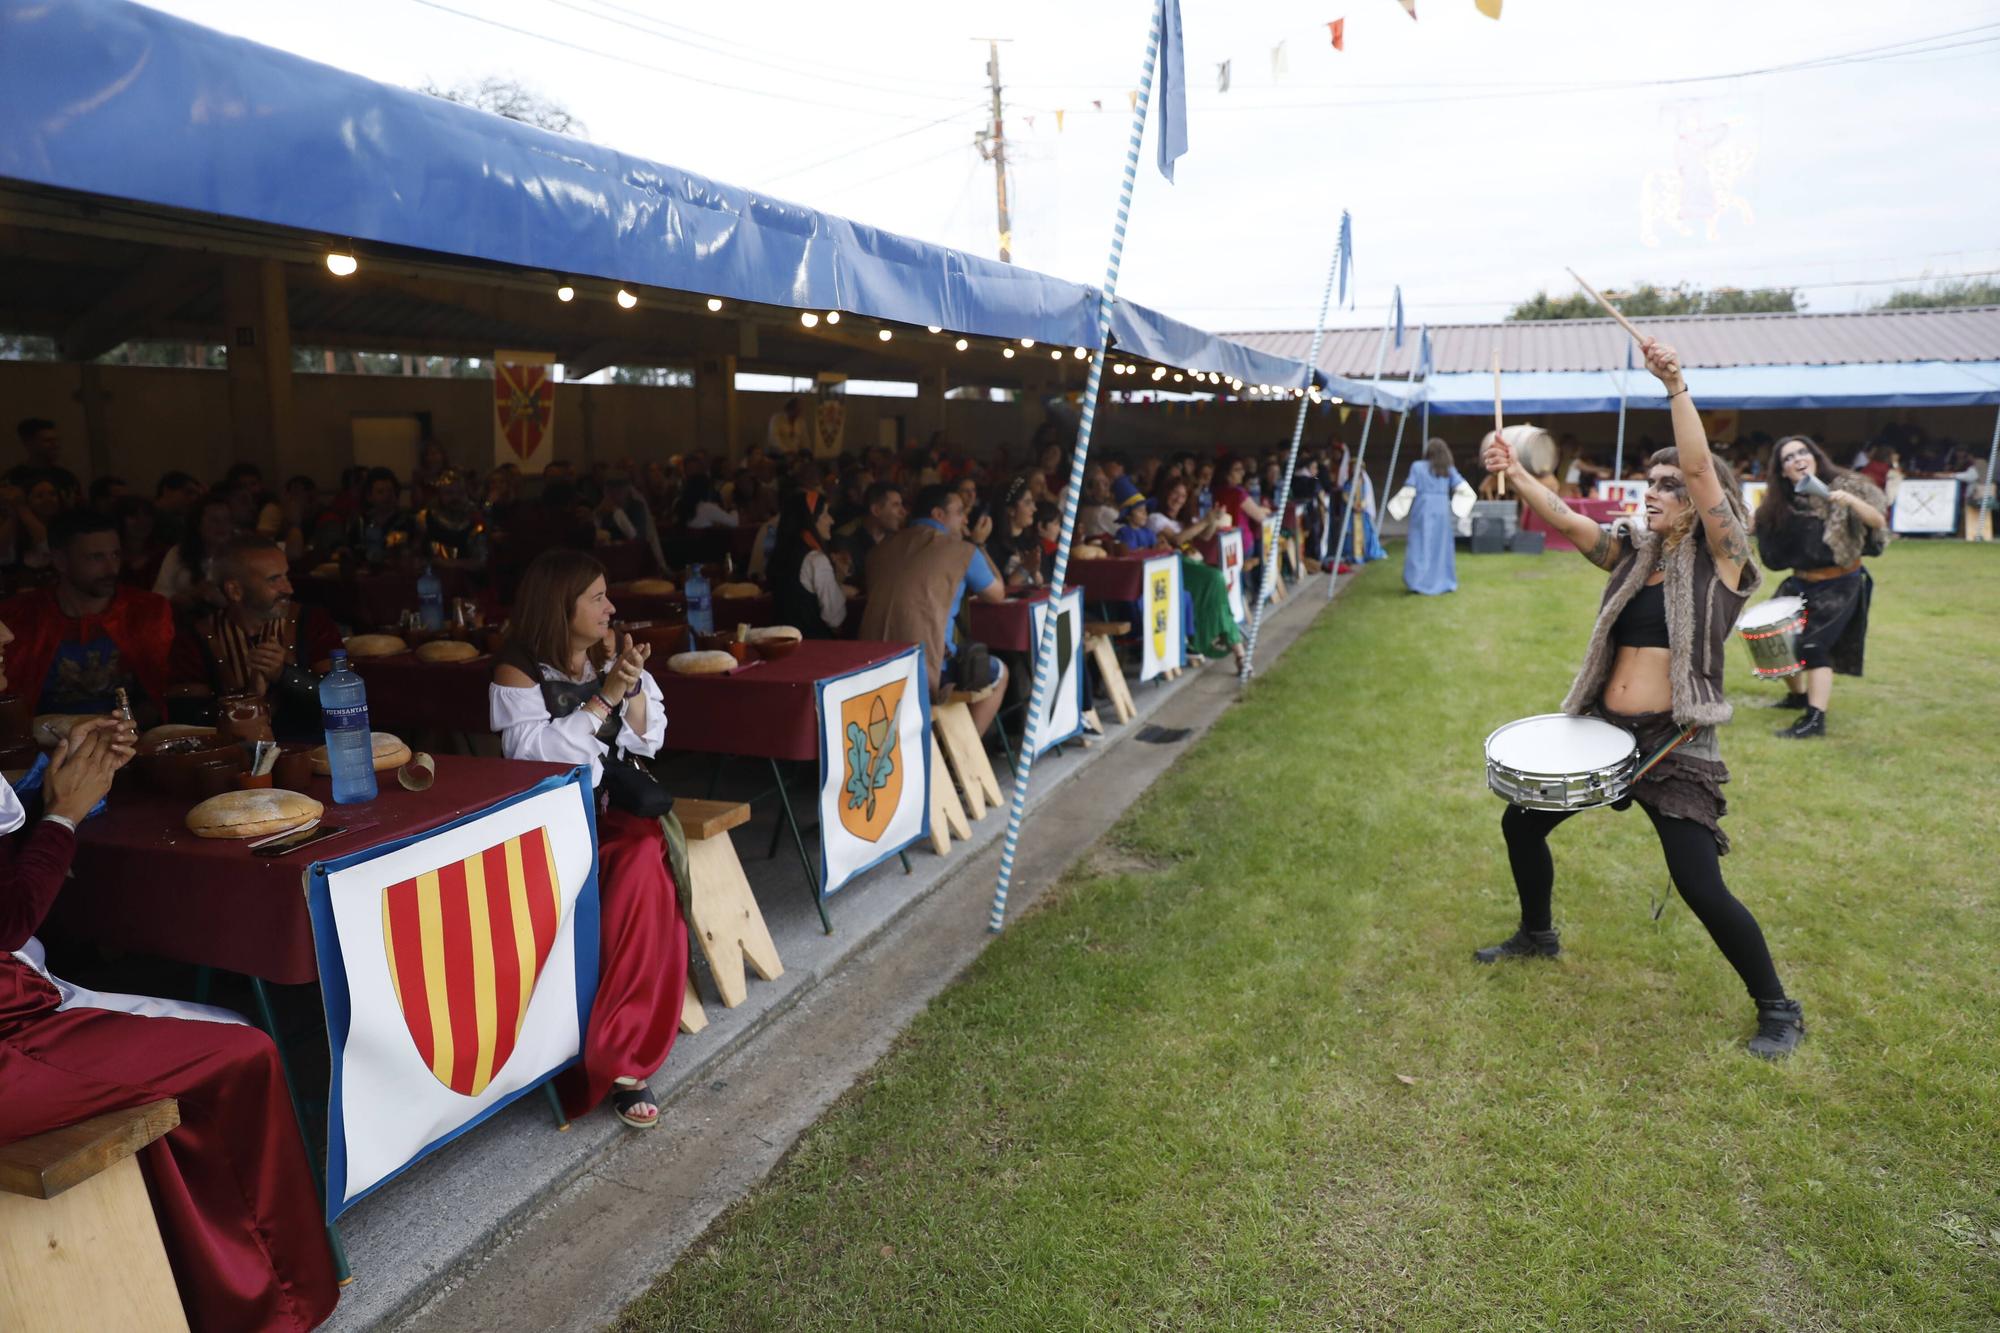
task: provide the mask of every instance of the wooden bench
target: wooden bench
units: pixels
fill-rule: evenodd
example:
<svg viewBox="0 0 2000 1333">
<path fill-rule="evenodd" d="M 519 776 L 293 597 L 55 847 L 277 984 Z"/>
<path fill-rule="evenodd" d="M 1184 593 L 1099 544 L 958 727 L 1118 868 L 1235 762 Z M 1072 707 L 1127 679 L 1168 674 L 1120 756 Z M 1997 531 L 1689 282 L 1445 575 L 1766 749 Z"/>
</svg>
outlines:
<svg viewBox="0 0 2000 1333">
<path fill-rule="evenodd" d="M 188 1325 L 159 1233 L 158 1225 L 135 1154 L 179 1125 L 178 1102 L 169 1098 L 103 1115 L 0 1147 L 0 1329 L 105 1330 L 186 1330 Z"/>
<path fill-rule="evenodd" d="M 951 693 L 932 707 L 933 736 L 964 796 L 966 811 L 972 821 L 982 819 L 990 807 L 999 806 L 1002 800 L 999 784 L 967 705 L 986 698 L 996 686 L 988 686 L 985 691 L 972 693 Z"/>
<path fill-rule="evenodd" d="M 691 925 L 725 1007 L 736 1008 L 747 996 L 746 961 L 759 978 L 769 982 L 783 975 L 782 963 L 729 836 L 729 830 L 747 823 L 752 811 L 747 803 L 677 798 L 674 807 L 687 839 Z M 688 996 L 699 1010 L 690 972 Z M 700 1030 L 687 1024 L 685 1001 L 683 1030 Z M 706 1026 L 706 1014 L 699 1014 L 699 1025 Z"/>
<path fill-rule="evenodd" d="M 1095 665 L 1117 720 L 1121 724 L 1131 721 L 1136 715 L 1136 708 L 1112 643 L 1113 639 L 1131 633 L 1131 622 L 1117 621 L 1087 621 L 1085 625 L 1086 654 Z"/>
<path fill-rule="evenodd" d="M 952 839 L 967 840 L 970 836 L 969 821 L 942 754 L 935 728 L 930 743 L 931 840 L 934 852 L 941 856 L 948 854 Z"/>
</svg>

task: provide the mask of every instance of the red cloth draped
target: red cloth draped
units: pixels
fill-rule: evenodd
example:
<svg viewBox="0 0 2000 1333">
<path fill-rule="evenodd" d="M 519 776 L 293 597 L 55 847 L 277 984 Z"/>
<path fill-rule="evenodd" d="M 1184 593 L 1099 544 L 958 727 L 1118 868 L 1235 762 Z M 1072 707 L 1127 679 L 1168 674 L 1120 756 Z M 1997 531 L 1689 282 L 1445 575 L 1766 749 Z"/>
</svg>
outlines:
<svg viewBox="0 0 2000 1333">
<path fill-rule="evenodd" d="M 606 1097 L 618 1077 L 646 1080 L 664 1064 L 678 1030 L 689 964 L 688 939 L 666 855 L 665 837 L 657 821 L 606 808 L 598 814 L 600 945 L 599 982 L 583 1047 L 583 1060 L 557 1079 L 565 1113 L 573 1117 L 587 1113 Z"/>
<path fill-rule="evenodd" d="M 122 662 L 158 712 L 163 712 L 167 666 L 175 633 L 171 605 L 163 596 L 120 585 L 103 613 L 74 621 L 60 609 L 54 585 L 22 593 L 0 604 L 0 620 L 16 637 L 8 647 L 8 674 L 13 692 L 28 699 L 36 712 L 45 680 L 71 624 L 75 622 L 78 638 L 93 639 L 99 627 L 118 646 Z"/>
</svg>

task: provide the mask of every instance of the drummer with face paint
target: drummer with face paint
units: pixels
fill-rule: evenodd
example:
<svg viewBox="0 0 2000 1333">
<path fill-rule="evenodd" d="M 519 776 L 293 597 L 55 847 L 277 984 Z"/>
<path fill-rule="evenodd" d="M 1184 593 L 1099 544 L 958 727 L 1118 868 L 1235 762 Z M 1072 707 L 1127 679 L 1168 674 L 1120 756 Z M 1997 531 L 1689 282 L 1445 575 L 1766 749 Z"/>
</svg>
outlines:
<svg viewBox="0 0 2000 1333">
<path fill-rule="evenodd" d="M 1769 488 L 1754 518 L 1759 555 L 1766 567 L 1795 571 L 1779 587 L 1778 596 L 1797 596 L 1805 601 L 1806 621 L 1798 646 L 1805 671 L 1785 678 L 1790 692 L 1776 706 L 1802 710 L 1800 718 L 1775 734 L 1788 740 L 1823 737 L 1834 673 L 1861 676 L 1873 582 L 1862 564 L 1862 557 L 1882 554 L 1889 539 L 1886 496 L 1866 476 L 1836 467 L 1821 448 L 1806 436 L 1782 438 L 1772 449 Z"/>
<path fill-rule="evenodd" d="M 1725 886 L 1718 859 L 1729 850 L 1720 822 L 1727 808 L 1720 786 L 1727 781 L 1714 730 L 1732 716 L 1722 685 L 1727 640 L 1740 611 L 1762 578 L 1749 553 L 1747 513 L 1731 472 L 1713 459 L 1674 350 L 1647 337 L 1641 344 L 1648 367 L 1668 391 L 1676 445 L 1651 455 L 1643 526 L 1625 521 L 1608 529 L 1577 513 L 1525 468 L 1504 439 L 1488 434 L 1481 458 L 1488 471 L 1503 472 L 1520 497 L 1589 561 L 1610 573 L 1583 664 L 1563 704 L 1565 715 L 1599 717 L 1634 734 L 1640 756 L 1666 755 L 1636 778 L 1619 810 L 1636 800 L 1654 825 L 1674 885 L 1742 980 L 1757 1011 L 1757 1031 L 1747 1048 L 1766 1059 L 1787 1056 L 1805 1035 L 1801 1005 L 1786 996 L 1757 921 Z M 1561 952 L 1551 913 L 1554 869 L 1547 836 L 1575 811 L 1530 810 L 1510 803 L 1501 822 L 1522 913 L 1519 928 L 1509 939 L 1474 953 L 1477 962 L 1556 956 Z"/>
</svg>

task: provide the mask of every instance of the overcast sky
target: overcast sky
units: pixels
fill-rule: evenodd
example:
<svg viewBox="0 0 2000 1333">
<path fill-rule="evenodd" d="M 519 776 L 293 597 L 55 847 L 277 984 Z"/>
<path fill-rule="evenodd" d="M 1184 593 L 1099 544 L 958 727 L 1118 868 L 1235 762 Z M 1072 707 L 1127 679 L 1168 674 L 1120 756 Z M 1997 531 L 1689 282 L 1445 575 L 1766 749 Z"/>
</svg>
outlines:
<svg viewBox="0 0 2000 1333">
<path fill-rule="evenodd" d="M 1419 0 L 1415 23 L 1395 0 L 1184 0 L 1191 143 L 1173 185 L 1142 171 L 1120 286 L 1125 295 L 1214 330 L 1311 326 L 1342 206 L 1353 210 L 1360 304 L 1330 323 L 1375 323 L 1399 281 L 1412 323 L 1491 319 L 1539 288 L 1567 291 L 1566 263 L 1602 287 L 1647 280 L 1733 286 L 1800 285 L 1810 310 L 1850 309 L 1875 303 L 1899 279 L 2000 269 L 2000 0 L 1676 0 L 1506 0 L 1501 22 L 1481 18 L 1470 0 Z M 581 117 L 594 141 L 981 255 L 995 253 L 994 172 L 972 146 L 989 113 L 983 37 L 1002 37 L 1015 261 L 1084 282 L 1100 280 L 1151 0 L 870 0 L 703 5 L 624 0 L 149 0 L 157 9 L 399 85 L 515 75 Z M 1745 73 L 1838 55 L 1854 58 L 1796 72 Z M 1332 51 L 1324 21 L 1346 18 L 1346 51 Z M 1216 65 L 1227 60 L 1233 87 L 1218 92 Z"/>
</svg>

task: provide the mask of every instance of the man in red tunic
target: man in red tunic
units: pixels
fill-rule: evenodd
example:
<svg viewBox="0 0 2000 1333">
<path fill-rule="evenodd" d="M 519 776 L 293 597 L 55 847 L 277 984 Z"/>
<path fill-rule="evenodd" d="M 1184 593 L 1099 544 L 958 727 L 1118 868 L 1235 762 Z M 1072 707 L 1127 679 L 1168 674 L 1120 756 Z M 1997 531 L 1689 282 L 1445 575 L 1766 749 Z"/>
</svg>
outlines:
<svg viewBox="0 0 2000 1333">
<path fill-rule="evenodd" d="M 33 933 L 62 888 L 75 849 L 75 829 L 109 789 L 113 774 L 132 754 L 130 725 L 109 718 L 80 723 L 57 749 L 44 778 L 41 817 L 24 833 L 29 817 L 11 786 L 0 780 L 0 1091 L 0 1143 L 16 1141 L 108 1112 L 172 1096 L 179 1101 L 181 1124 L 141 1152 L 140 1161 L 189 1323 L 200 1330 L 311 1329 L 335 1307 L 337 1287 L 318 1198 L 270 1039 L 225 1010 L 135 996 L 91 993 L 52 977 Z M 6 656 L 13 634 L 0 621 L 0 691 L 7 687 Z"/>
<path fill-rule="evenodd" d="M 50 525 L 49 547 L 58 583 L 23 593 L 0 604 L 0 621 L 11 629 L 14 691 L 27 699 L 33 712 L 107 714 L 116 707 L 116 690 L 126 688 L 137 711 L 158 718 L 164 711 L 163 691 L 174 633 L 171 605 L 164 597 L 120 584 L 122 558 L 116 520 L 84 509 L 65 513 Z"/>
</svg>

